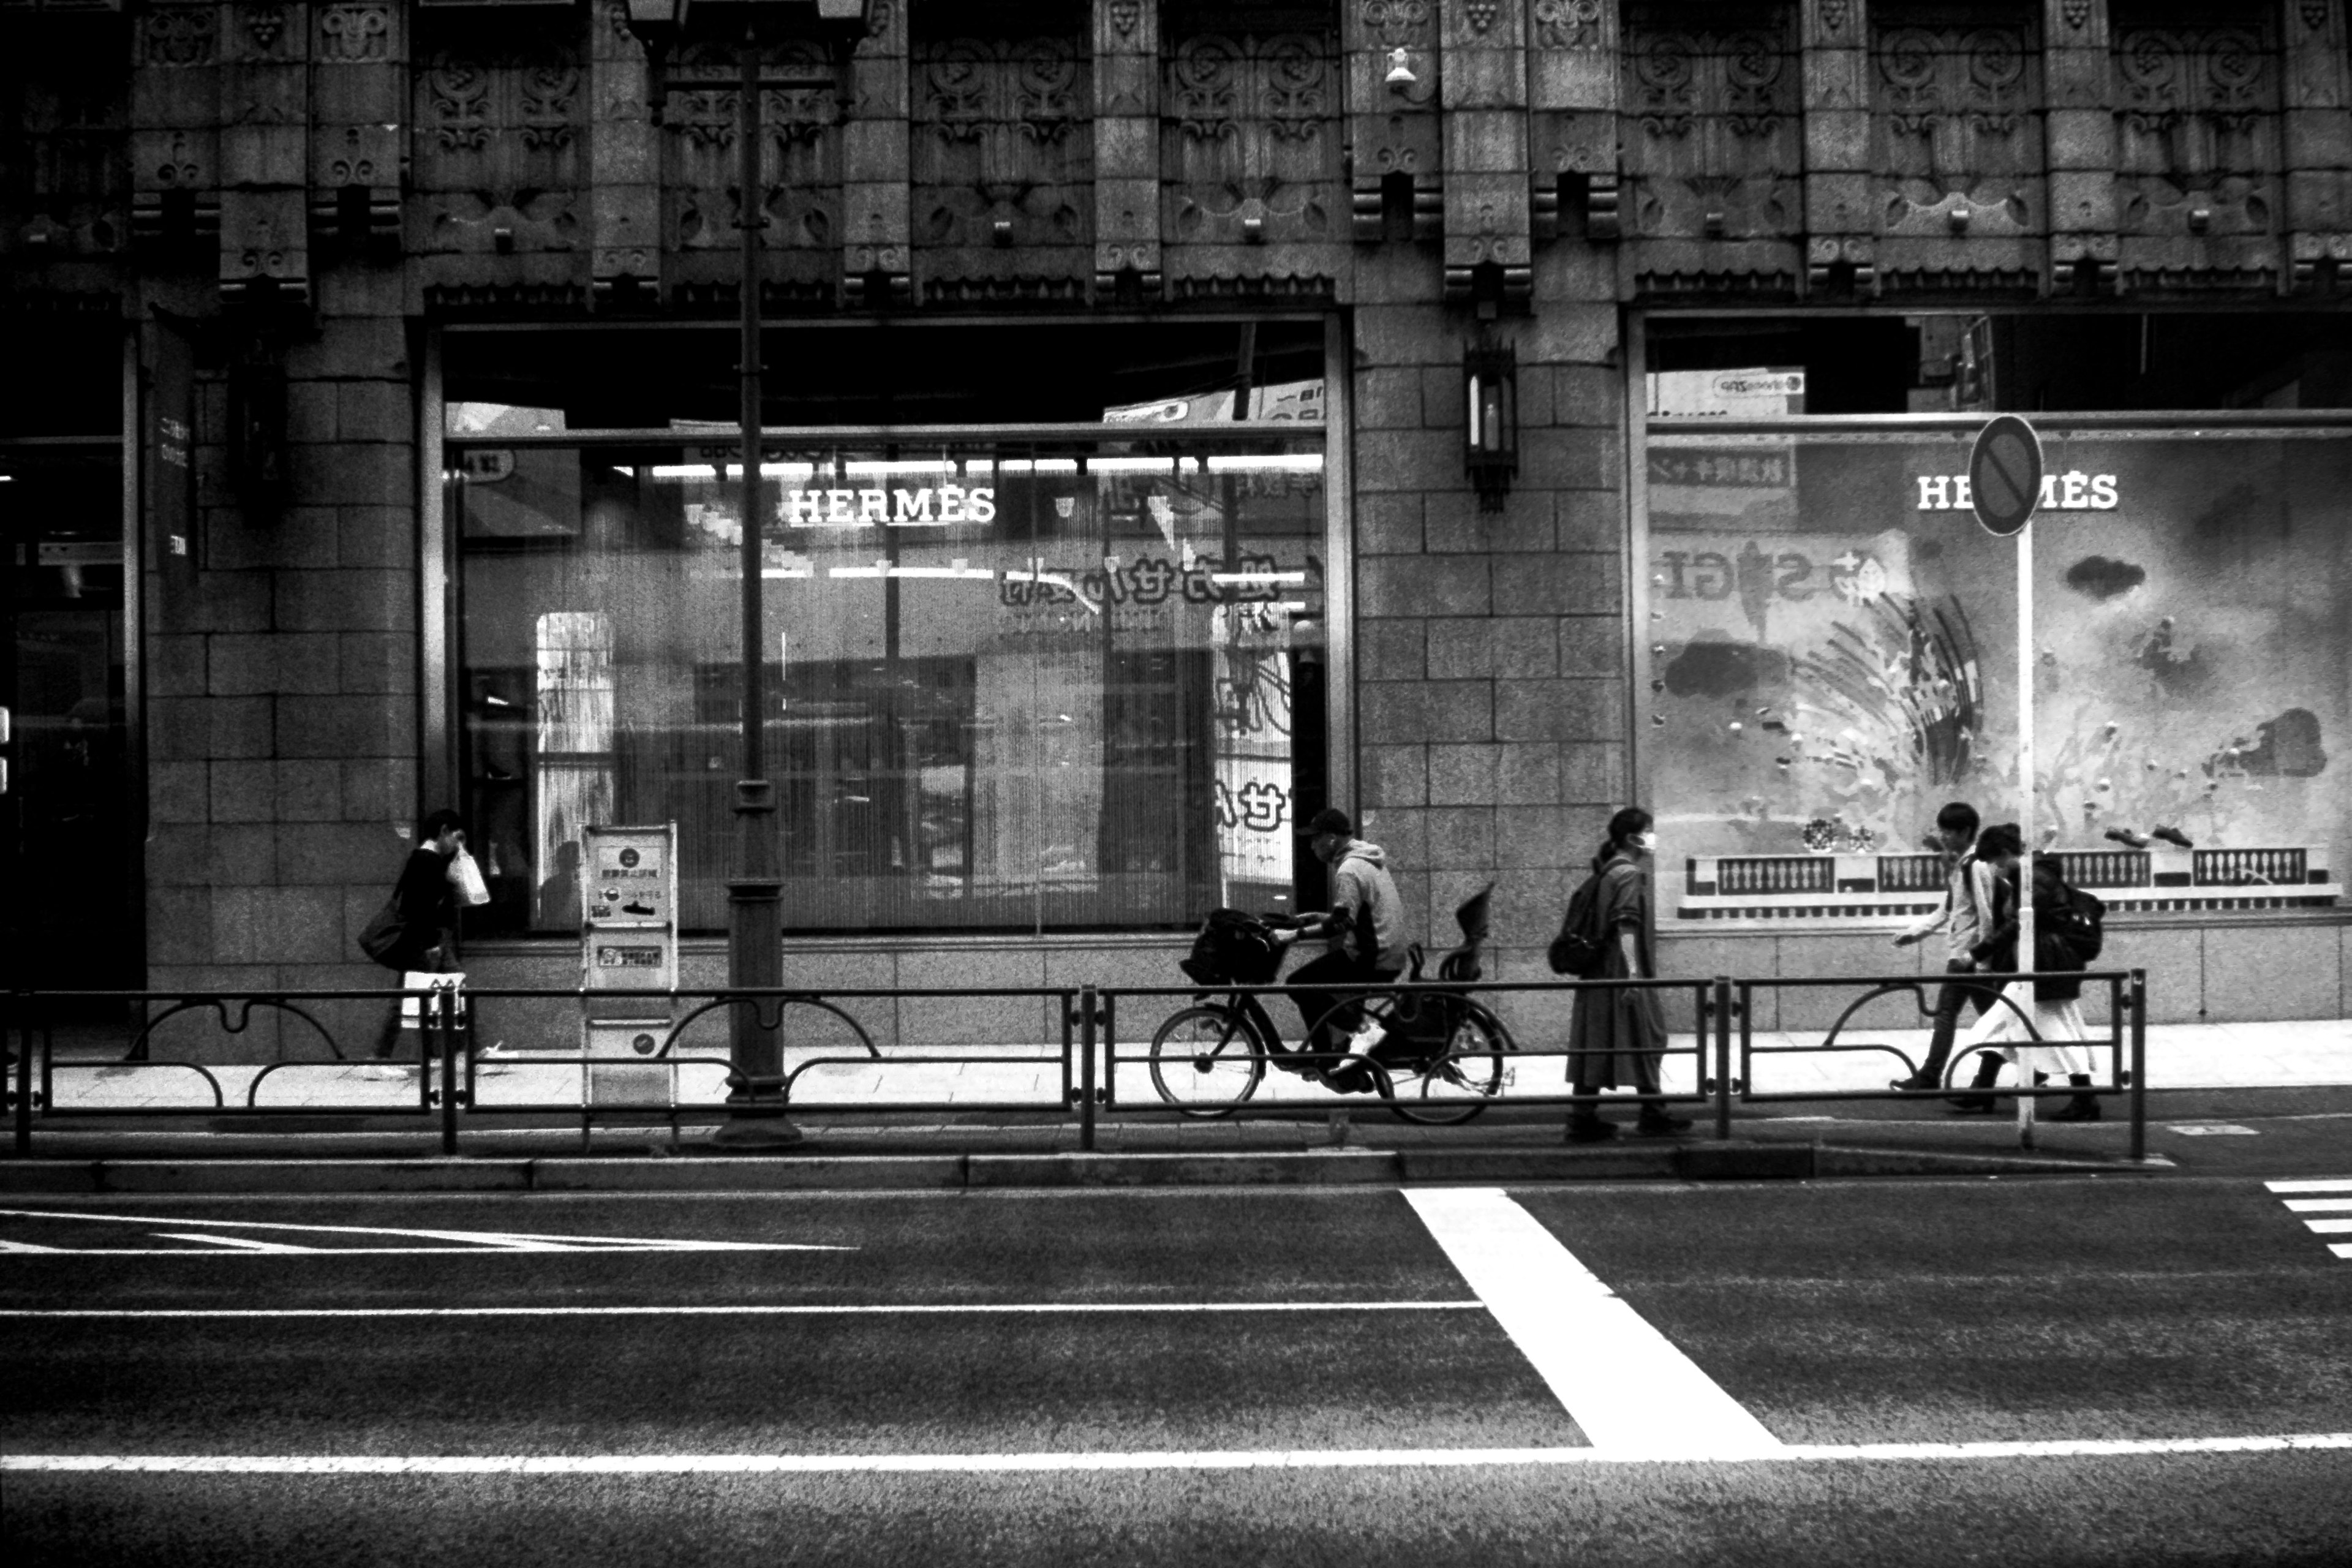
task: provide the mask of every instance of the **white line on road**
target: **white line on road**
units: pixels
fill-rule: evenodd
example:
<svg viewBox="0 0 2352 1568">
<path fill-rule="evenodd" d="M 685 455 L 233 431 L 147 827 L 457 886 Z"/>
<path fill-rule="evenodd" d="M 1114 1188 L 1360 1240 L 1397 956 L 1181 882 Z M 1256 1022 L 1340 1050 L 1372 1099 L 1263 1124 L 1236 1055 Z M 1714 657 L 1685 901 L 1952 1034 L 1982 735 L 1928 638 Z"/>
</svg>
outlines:
<svg viewBox="0 0 2352 1568">
<path fill-rule="evenodd" d="M 2352 1216 L 2342 1218 L 2310 1219 L 2304 1222 L 2314 1234 L 2352 1234 Z"/>
<path fill-rule="evenodd" d="M 178 1240 L 226 1249 L 232 1254 L 262 1255 L 316 1254 L 321 1249 L 261 1240 L 255 1238 L 194 1232 L 186 1233 L 157 1233 L 159 1239 Z M 150 1255 L 170 1255 L 177 1249 L 143 1249 Z"/>
<path fill-rule="evenodd" d="M 404 1248 L 385 1250 L 437 1252 L 475 1248 L 482 1252 L 772 1251 L 857 1250 L 855 1247 L 539 1234 L 531 1233 L 402 1228 L 101 1214 L 84 1211 L 27 1211 L 0 1208 L 0 1217 L 68 1220 L 120 1224 L 191 1226 L 239 1230 L 250 1229 L 404 1237 L 458 1243 L 459 1248 Z M 294 1249 L 329 1257 L 357 1249 L 301 1248 Z M 74 1250 L 123 1255 L 117 1249 L 89 1248 Z"/>
<path fill-rule="evenodd" d="M 1476 1300 L 1391 1300 L 1388 1301 L 1117 1303 L 1113 1302 L 898 1304 L 675 1304 L 667 1305 L 305 1308 L 0 1309 L 0 1320 L 139 1320 L 565 1317 L 940 1315 L 980 1314 L 1147 1313 L 1150 1314 L 1477 1310 L 1486 1304 Z"/>
<path fill-rule="evenodd" d="M 868 1455 L 655 1454 L 629 1455 L 428 1456 L 0 1455 L 0 1472 L 219 1475 L 501 1476 L 521 1475 L 1083 1472 L 1088 1471 L 1421 1468 L 1714 1463 L 1829 1463 L 2123 1458 L 2352 1450 L 2352 1432 L 2206 1438 L 2095 1439 L 1839 1445 L 1799 1444 L 1738 1456 L 1694 1453 L 1685 1444 L 1654 1452 L 1633 1447 L 1182 1451 Z"/>
<path fill-rule="evenodd" d="M 2352 1180 L 2339 1179 L 2308 1180 L 2272 1180 L 2265 1183 L 2266 1189 L 2275 1194 L 2296 1193 L 2352 1193 Z"/>
<path fill-rule="evenodd" d="M 1780 1440 L 1570 1253 L 1559 1239 L 1499 1188 L 1432 1188 L 1407 1191 L 1404 1195 L 1453 1263 L 1597 1448 L 1691 1459 L 1757 1457 L 1780 1450 Z"/>
<path fill-rule="evenodd" d="M 2284 1200 L 2284 1205 L 2290 1212 L 2304 1213 L 2337 1213 L 2352 1211 L 2352 1197 L 2338 1198 L 2291 1199 Z"/>
</svg>

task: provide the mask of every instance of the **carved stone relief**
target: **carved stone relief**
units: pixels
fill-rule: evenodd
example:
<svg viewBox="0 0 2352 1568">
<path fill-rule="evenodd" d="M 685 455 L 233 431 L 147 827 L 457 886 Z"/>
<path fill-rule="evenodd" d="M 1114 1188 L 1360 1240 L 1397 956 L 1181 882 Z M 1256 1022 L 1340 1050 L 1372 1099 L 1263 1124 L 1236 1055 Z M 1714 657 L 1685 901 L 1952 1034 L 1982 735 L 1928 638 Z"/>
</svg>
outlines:
<svg viewBox="0 0 2352 1568">
<path fill-rule="evenodd" d="M 1795 235 L 1801 222 L 1800 72 L 1785 14 L 1772 28 L 1686 24 L 1683 8 L 1664 5 L 1628 12 L 1622 64 L 1626 171 L 1632 186 L 1628 235 L 1673 238 L 1779 238 Z"/>
<path fill-rule="evenodd" d="M 414 103 L 415 184 L 424 200 L 419 248 L 430 251 L 572 250 L 581 243 L 579 199 L 589 95 L 582 39 L 551 30 L 530 33 L 500 31 L 495 35 L 470 33 L 429 48 L 417 66 Z"/>
<path fill-rule="evenodd" d="M 1905 26 L 1888 28 L 1876 39 L 1874 80 L 1885 233 L 1895 237 L 2014 237 L 2041 231 L 2047 222 L 2042 191 L 2042 159 L 2034 44 L 2023 26 L 1940 27 Z"/>
<path fill-rule="evenodd" d="M 1054 247 L 1091 245 L 1093 58 L 1082 37 L 958 37 L 918 41 L 914 61 L 912 165 L 915 240 L 925 247 Z"/>
<path fill-rule="evenodd" d="M 387 3 L 333 4 L 321 8 L 319 14 L 316 58 L 322 64 L 355 64 L 379 62 L 392 58 L 394 8 Z"/>
<path fill-rule="evenodd" d="M 1600 47 L 1602 36 L 1601 20 L 1603 0 L 1536 0 L 1532 11 L 1538 45 L 1556 48 L 1591 48 Z"/>
<path fill-rule="evenodd" d="M 671 244 L 682 253 L 730 252 L 740 244 L 739 89 L 732 84 L 737 68 L 732 46 L 681 49 L 673 69 L 664 134 L 667 143 L 664 224 Z M 840 240 L 840 106 L 832 89 L 765 89 L 761 100 L 763 148 L 762 246 L 770 252 L 826 252 Z M 766 50 L 766 68 L 778 73 L 823 71 L 826 64 L 814 46 L 778 44 Z"/>
<path fill-rule="evenodd" d="M 184 68 L 214 64 L 217 58 L 217 9 L 212 5 L 158 5 L 140 18 L 138 55 L 140 64 L 155 67 Z"/>
<path fill-rule="evenodd" d="M 1168 235 L 1171 240 L 1192 243 L 1326 242 L 1340 238 L 1338 115 L 1340 108 L 1336 39 L 1328 35 L 1285 32 L 1202 34 L 1182 37 L 1168 56 L 1162 104 Z"/>
<path fill-rule="evenodd" d="M 2117 101 L 2119 226 L 2124 232 L 2169 236 L 2267 235 L 2273 228 L 2277 92 L 2274 58 L 2264 35 L 2251 26 L 2119 29 L 2115 54 Z"/>
</svg>

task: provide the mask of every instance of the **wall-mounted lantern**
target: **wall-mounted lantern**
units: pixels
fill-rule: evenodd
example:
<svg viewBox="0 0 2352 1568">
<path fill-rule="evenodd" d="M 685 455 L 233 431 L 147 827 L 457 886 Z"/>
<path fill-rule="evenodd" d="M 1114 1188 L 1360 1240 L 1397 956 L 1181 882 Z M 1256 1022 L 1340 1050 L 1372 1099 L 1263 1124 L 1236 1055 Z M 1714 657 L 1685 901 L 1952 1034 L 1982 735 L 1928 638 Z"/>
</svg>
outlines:
<svg viewBox="0 0 2352 1568">
<path fill-rule="evenodd" d="M 1417 84 L 1419 79 L 1411 68 L 1409 52 L 1402 46 L 1391 49 L 1387 58 L 1388 69 L 1384 77 L 1384 83 L 1393 89 L 1402 89 Z"/>
<path fill-rule="evenodd" d="M 1500 511 L 1517 468 L 1517 424 L 1515 348 L 1481 342 L 1465 349 L 1465 368 L 1467 416 L 1465 467 L 1479 495 L 1482 511 Z"/>
</svg>

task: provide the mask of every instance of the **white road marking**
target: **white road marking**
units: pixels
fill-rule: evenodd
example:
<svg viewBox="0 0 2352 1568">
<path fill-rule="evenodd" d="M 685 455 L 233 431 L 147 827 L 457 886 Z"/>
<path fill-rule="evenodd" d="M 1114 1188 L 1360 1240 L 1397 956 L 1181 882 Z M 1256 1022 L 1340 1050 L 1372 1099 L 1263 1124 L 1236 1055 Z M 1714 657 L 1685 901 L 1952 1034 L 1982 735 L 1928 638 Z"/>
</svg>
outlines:
<svg viewBox="0 0 2352 1568">
<path fill-rule="evenodd" d="M 260 1240 L 255 1238 L 192 1232 L 188 1233 L 157 1233 L 159 1239 L 184 1241 L 252 1254 L 315 1254 L 322 1249 Z M 163 1254 L 174 1249 L 145 1249 L 152 1255 Z"/>
<path fill-rule="evenodd" d="M 457 1244 L 451 1247 L 373 1249 L 379 1253 L 471 1251 L 476 1253 L 784 1251 L 856 1251 L 855 1247 L 561 1235 L 494 1231 L 473 1231 L 299 1224 L 247 1220 L 209 1220 L 177 1216 L 126 1215 L 79 1211 L 33 1211 L 0 1209 L 0 1217 L 67 1220 L 153 1226 L 193 1226 L 224 1229 L 287 1231 L 437 1240 Z M 142 1254 L 113 1248 L 48 1248 L 41 1250 L 115 1256 L 156 1255 L 156 1248 Z M 289 1248 L 323 1257 L 348 1255 L 363 1249 Z M 176 1256 L 197 1256 L 201 1254 L 160 1249 Z"/>
<path fill-rule="evenodd" d="M 0 1254 L 57 1254 L 68 1250 L 59 1248 L 0 1239 Z"/>
<path fill-rule="evenodd" d="M 2284 1200 L 2284 1205 L 2290 1212 L 2305 1213 L 2318 1212 L 2325 1213 L 2352 1211 L 2352 1197 L 2340 1198 L 2294 1199 Z"/>
<path fill-rule="evenodd" d="M 1390 1301 L 1101 1303 L 804 1304 L 427 1307 L 293 1308 L 0 1309 L 0 1319 L 147 1320 L 698 1316 L 797 1316 L 1123 1313 L 1148 1314 L 1480 1310 L 1486 1305 L 1479 1300 L 1393 1300 Z"/>
<path fill-rule="evenodd" d="M 1557 1238 L 1502 1190 L 1488 1188 L 1409 1189 L 1404 1194 L 1445 1254 L 1597 1448 L 1688 1459 L 1758 1457 L 1780 1450 L 1780 1440 L 1570 1253 Z"/>
<path fill-rule="evenodd" d="M 2169 1124 L 2167 1130 L 2178 1134 L 2189 1136 L 2236 1135 L 2259 1136 L 2255 1129 L 2235 1124 Z"/>
<path fill-rule="evenodd" d="M 405 1456 L 0 1455 L 0 1473 L 435 1476 L 1069 1472 L 1089 1471 L 1421 1468 L 1709 1463 L 1760 1464 L 2125 1458 L 2195 1454 L 2262 1454 L 2352 1450 L 2352 1432 L 2206 1438 L 2096 1439 L 1839 1445 L 1795 1444 L 1740 1456 L 1694 1453 L 1683 1445 L 1663 1451 L 1591 1447 L 1090 1452 L 1036 1452 L 993 1454 L 814 1455 L 721 1454 Z"/>
<path fill-rule="evenodd" d="M 2329 1250 L 2336 1257 L 2352 1261 L 2352 1244 L 2331 1244 Z"/>
<path fill-rule="evenodd" d="M 2343 1218 L 2310 1219 L 2304 1222 L 2314 1234 L 2352 1234 L 2352 1216 Z"/>
<path fill-rule="evenodd" d="M 2308 1180 L 2272 1180 L 2265 1183 L 2266 1189 L 2275 1194 L 2296 1193 L 2352 1193 L 2352 1180 L 2339 1179 Z"/>
</svg>

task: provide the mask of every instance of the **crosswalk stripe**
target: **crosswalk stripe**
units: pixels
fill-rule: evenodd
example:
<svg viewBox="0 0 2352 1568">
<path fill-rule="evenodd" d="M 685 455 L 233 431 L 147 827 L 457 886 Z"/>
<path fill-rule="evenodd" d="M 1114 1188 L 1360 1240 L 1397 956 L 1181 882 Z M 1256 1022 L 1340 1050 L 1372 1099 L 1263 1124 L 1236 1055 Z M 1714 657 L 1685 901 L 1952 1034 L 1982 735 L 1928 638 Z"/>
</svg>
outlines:
<svg viewBox="0 0 2352 1568">
<path fill-rule="evenodd" d="M 2352 1197 L 2346 1198 L 2294 1199 L 2284 1200 L 2284 1206 L 2291 1212 L 2300 1213 L 2352 1211 Z"/>
<path fill-rule="evenodd" d="M 2264 1184 L 2273 1194 L 2301 1193 L 2352 1193 L 2352 1179 L 2305 1179 L 2267 1181 Z"/>
<path fill-rule="evenodd" d="M 1597 1447 L 1684 1458 L 1758 1457 L 1780 1450 L 1780 1440 L 1579 1260 L 1552 1234 L 1499 1188 L 1407 1190 L 1404 1195 L 1457 1270 Z"/>
<path fill-rule="evenodd" d="M 2352 1450 L 2352 1432 L 2221 1437 L 1789 1445 L 1744 1455 L 1575 1447 L 1488 1448 L 888 1454 L 716 1454 L 331 1456 L 0 1454 L 0 1473 L 139 1473 L 199 1475 L 566 1476 L 593 1475 L 913 1473 L 1290 1469 L 1732 1463 L 1829 1463 L 2122 1458 L 2206 1454 L 2263 1454 Z"/>
<path fill-rule="evenodd" d="M 2352 1234 L 2352 1217 L 2324 1219 L 2310 1219 L 2304 1222 L 2310 1230 L 2316 1234 Z"/>
</svg>

